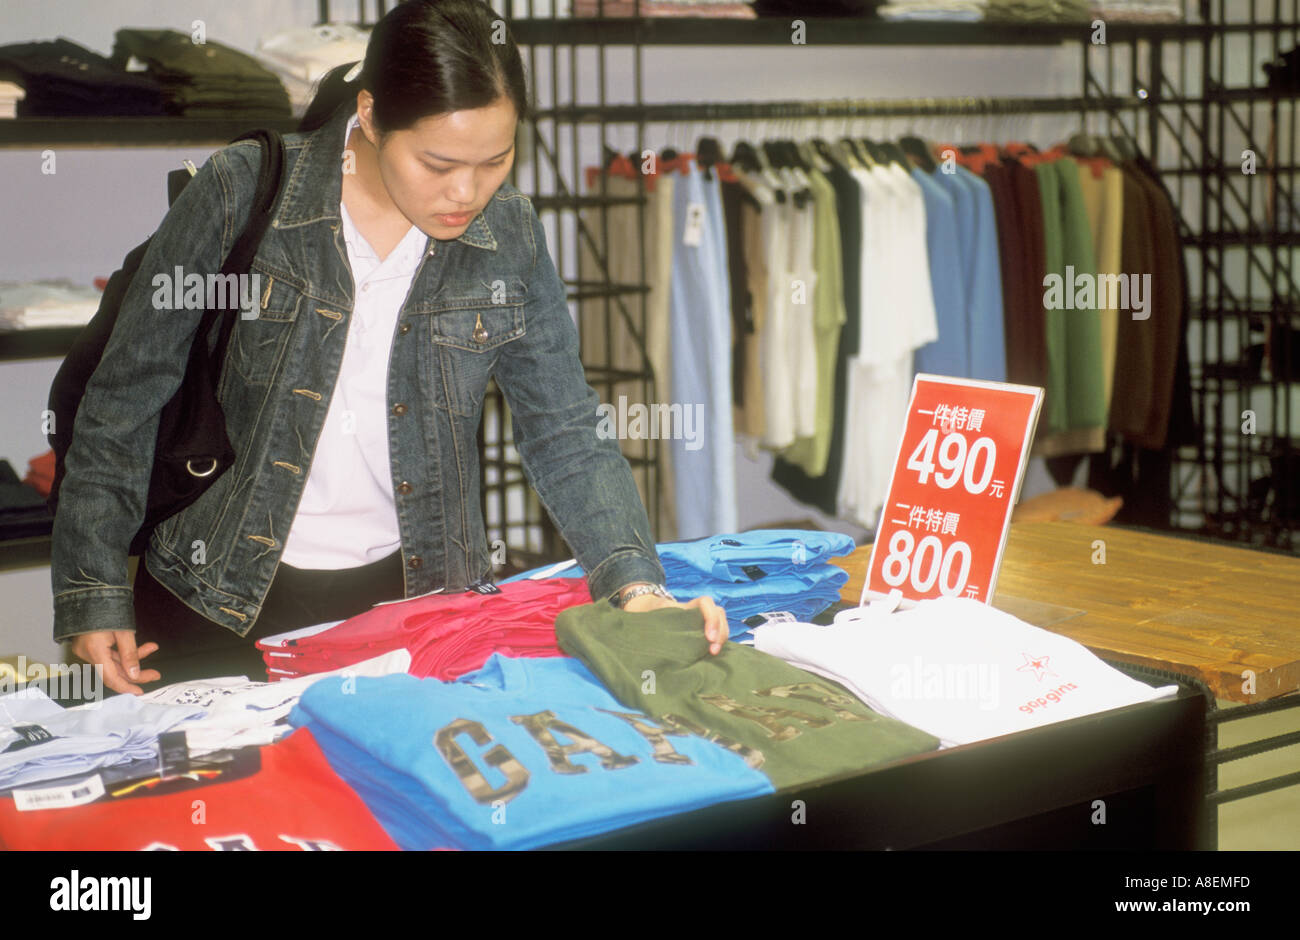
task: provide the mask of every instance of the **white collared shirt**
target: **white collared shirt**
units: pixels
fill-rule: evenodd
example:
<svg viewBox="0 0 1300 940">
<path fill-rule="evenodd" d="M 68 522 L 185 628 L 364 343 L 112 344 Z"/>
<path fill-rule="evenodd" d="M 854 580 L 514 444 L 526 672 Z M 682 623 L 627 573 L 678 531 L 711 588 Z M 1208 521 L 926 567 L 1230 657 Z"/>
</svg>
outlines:
<svg viewBox="0 0 1300 940">
<path fill-rule="evenodd" d="M 362 566 L 381 559 L 401 548 L 389 451 L 387 384 L 390 352 L 398 318 L 416 272 L 429 245 L 429 237 L 413 224 L 401 241 L 382 261 L 361 233 L 340 200 L 340 213 L 354 287 L 354 302 L 339 375 L 300 502 L 280 560 L 296 568 L 337 569 Z M 345 132 L 345 143 L 359 119 L 354 115 Z"/>
</svg>

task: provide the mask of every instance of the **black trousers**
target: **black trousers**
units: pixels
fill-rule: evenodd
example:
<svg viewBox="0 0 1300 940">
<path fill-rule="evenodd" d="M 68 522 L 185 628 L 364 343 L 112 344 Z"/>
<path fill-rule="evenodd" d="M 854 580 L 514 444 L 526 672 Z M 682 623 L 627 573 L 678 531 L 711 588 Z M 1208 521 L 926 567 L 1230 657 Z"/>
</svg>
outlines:
<svg viewBox="0 0 1300 940">
<path fill-rule="evenodd" d="M 156 668 L 163 678 L 143 686 L 146 691 L 176 682 L 221 676 L 244 675 L 257 682 L 268 679 L 261 653 L 253 645 L 256 639 L 320 623 L 345 619 L 365 611 L 378 602 L 403 598 L 404 580 L 400 550 L 385 558 L 361 567 L 337 570 L 308 570 L 279 564 L 260 614 L 252 629 L 243 638 L 186 606 L 149 573 L 142 557 L 133 583 L 137 647 L 151 641 L 159 644 L 159 649 L 141 662 L 141 668 Z"/>
</svg>

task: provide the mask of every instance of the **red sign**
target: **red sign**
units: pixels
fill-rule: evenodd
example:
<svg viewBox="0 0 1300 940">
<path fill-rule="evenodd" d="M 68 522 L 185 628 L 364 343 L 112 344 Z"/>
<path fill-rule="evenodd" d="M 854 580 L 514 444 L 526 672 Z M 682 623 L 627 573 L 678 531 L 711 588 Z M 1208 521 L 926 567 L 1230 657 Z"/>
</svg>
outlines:
<svg viewBox="0 0 1300 940">
<path fill-rule="evenodd" d="M 871 555 L 865 593 L 898 591 L 911 601 L 952 595 L 990 603 L 1043 396 L 1040 388 L 920 374 L 915 377 L 907 419 Z"/>
</svg>

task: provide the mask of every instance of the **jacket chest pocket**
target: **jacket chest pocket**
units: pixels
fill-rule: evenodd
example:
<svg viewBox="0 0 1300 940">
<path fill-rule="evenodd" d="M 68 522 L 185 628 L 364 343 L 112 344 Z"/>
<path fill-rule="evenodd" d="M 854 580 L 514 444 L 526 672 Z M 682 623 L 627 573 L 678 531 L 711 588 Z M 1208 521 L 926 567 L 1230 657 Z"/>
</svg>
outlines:
<svg viewBox="0 0 1300 940">
<path fill-rule="evenodd" d="M 434 351 L 441 368 L 444 394 L 436 396 L 439 405 L 460 416 L 472 418 L 479 414 L 489 378 L 505 344 L 519 340 L 525 333 L 524 303 L 526 296 L 523 282 L 516 277 L 483 285 L 477 290 L 458 297 L 443 299 L 431 316 L 431 332 Z"/>
<path fill-rule="evenodd" d="M 229 367 L 235 371 L 244 383 L 254 386 L 268 386 L 280 363 L 286 345 L 300 310 L 308 301 L 299 289 L 281 278 L 255 270 L 259 302 L 256 317 L 248 318 L 241 315 L 232 332 L 228 357 Z"/>
</svg>

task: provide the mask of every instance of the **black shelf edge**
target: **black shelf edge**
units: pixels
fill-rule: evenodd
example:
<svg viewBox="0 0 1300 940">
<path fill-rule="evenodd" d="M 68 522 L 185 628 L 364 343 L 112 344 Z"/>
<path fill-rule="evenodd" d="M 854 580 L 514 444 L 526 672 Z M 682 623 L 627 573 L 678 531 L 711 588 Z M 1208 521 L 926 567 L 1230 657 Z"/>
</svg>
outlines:
<svg viewBox="0 0 1300 940">
<path fill-rule="evenodd" d="M 79 326 L 66 327 L 42 328 L 6 331 L 0 331 L 0 361 L 46 358 L 62 358 L 67 354 L 76 338 L 85 327 Z"/>
<path fill-rule="evenodd" d="M 517 42 L 524 45 L 744 45 L 791 46 L 793 17 L 744 19 L 672 18 L 522 19 L 510 21 L 510 29 Z M 1087 41 L 1092 33 L 1091 20 L 1074 23 L 1002 23 L 892 22 L 868 18 L 836 18 L 804 17 L 806 45 L 793 48 L 810 48 L 828 45 L 1054 45 L 1069 41 Z M 1109 23 L 1106 34 L 1107 42 L 1149 39 L 1190 39 L 1213 34 L 1216 28 L 1205 24 L 1172 23 L 1166 24 Z"/>
<path fill-rule="evenodd" d="M 50 564 L 52 538 L 49 534 L 12 538 L 0 538 L 0 571 L 45 566 Z M 49 526 L 52 528 L 52 519 Z"/>
<path fill-rule="evenodd" d="M 1199 248 L 1226 247 L 1293 247 L 1300 246 L 1300 232 L 1277 232 L 1245 231 L 1247 232 L 1216 232 L 1199 234 L 1184 239 L 1184 245 Z"/>
<path fill-rule="evenodd" d="M 300 120 L 293 118 L 206 118 L 121 116 L 117 117 L 16 118 L 0 119 L 0 147 L 93 146 L 129 147 L 150 147 L 196 145 L 223 145 L 248 131 L 260 128 L 272 128 L 283 134 L 296 131 Z"/>
</svg>

